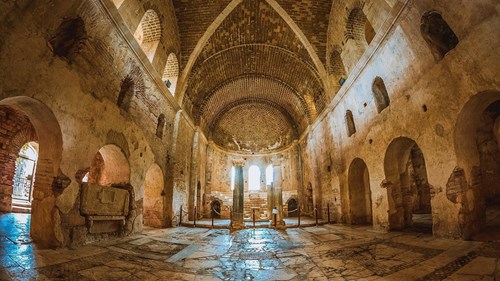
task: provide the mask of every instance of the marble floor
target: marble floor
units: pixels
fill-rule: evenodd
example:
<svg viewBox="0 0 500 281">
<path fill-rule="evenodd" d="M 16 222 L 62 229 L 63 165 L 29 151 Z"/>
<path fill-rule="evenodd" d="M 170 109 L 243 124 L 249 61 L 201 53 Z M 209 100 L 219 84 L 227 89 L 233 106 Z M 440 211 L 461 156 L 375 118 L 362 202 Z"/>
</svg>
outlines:
<svg viewBox="0 0 500 281">
<path fill-rule="evenodd" d="M 380 233 L 372 231 L 370 227 L 356 227 L 337 225 L 325 225 L 303 228 L 292 228 L 282 231 L 265 228 L 259 229 L 248 229 L 231 233 L 226 229 L 189 228 L 183 227 L 167 229 L 147 229 L 140 235 L 91 244 L 73 249 L 41 250 L 30 243 L 26 225 L 29 221 L 29 215 L 19 214 L 0 215 L 0 280 L 210 280 L 406 280 L 500 280 L 500 242 L 478 242 L 438 239 L 426 234 L 402 232 Z"/>
</svg>

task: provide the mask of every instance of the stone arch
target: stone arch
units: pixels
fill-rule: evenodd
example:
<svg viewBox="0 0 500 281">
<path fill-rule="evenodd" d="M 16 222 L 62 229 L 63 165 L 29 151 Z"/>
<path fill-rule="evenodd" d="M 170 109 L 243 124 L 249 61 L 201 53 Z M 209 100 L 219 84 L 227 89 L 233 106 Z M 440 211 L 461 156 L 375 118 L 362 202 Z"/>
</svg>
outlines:
<svg viewBox="0 0 500 281">
<path fill-rule="evenodd" d="M 165 125 L 166 119 L 164 114 L 160 114 L 158 118 L 156 132 L 156 136 L 161 139 L 163 136 L 164 129 Z"/>
<path fill-rule="evenodd" d="M 375 99 L 377 110 L 379 114 L 381 112 L 390 105 L 390 99 L 384 82 L 381 78 L 377 76 L 374 80 L 372 84 L 372 92 Z"/>
<path fill-rule="evenodd" d="M 354 120 L 352 111 L 348 110 L 347 109 L 345 116 L 347 133 L 348 137 L 350 137 L 354 134 L 356 133 L 356 128 Z"/>
<path fill-rule="evenodd" d="M 121 148 L 112 144 L 108 144 L 99 149 L 92 162 L 89 172 L 89 177 L 88 182 L 91 184 L 97 184 L 103 186 L 126 185 L 130 183 L 130 166 L 127 158 Z"/>
<path fill-rule="evenodd" d="M 485 91 L 472 96 L 463 107 L 457 119 L 454 131 L 454 145 L 457 158 L 457 167 L 449 180 L 446 191 L 448 199 L 454 203 L 459 204 L 464 218 L 459 222 L 463 238 L 468 238 L 486 228 L 492 227 L 487 225 L 487 210 L 500 205 L 500 147 L 498 129 L 500 117 L 500 91 Z M 469 196 L 471 191 L 474 196 Z"/>
<path fill-rule="evenodd" d="M 162 76 L 164 82 L 166 86 L 170 91 L 172 95 L 175 95 L 175 92 L 179 75 L 179 63 L 177 57 L 175 53 L 170 53 L 168 56 L 166 64 L 163 75 Z"/>
<path fill-rule="evenodd" d="M 61 130 L 58 122 L 52 111 L 46 105 L 39 101 L 29 97 L 23 96 L 18 96 L 4 99 L 0 101 L 0 107 L 5 107 L 16 111 L 27 117 L 37 136 L 39 147 L 39 155 L 36 176 L 37 179 L 34 185 L 34 197 L 32 203 L 32 210 L 30 230 L 31 237 L 33 241 L 43 247 L 55 247 L 60 246 L 63 242 L 63 238 L 56 234 L 60 226 L 57 222 L 58 211 L 55 203 L 56 195 L 54 187 L 54 182 L 61 176 L 60 166 L 62 157 L 63 143 Z M 0 160 L 3 174 L 6 159 L 2 157 Z M 5 182 L 0 182 L 0 188 L 3 189 L 7 187 Z"/>
<path fill-rule="evenodd" d="M 162 29 L 161 23 L 157 12 L 152 9 L 148 9 L 145 13 L 140 22 L 137 29 L 134 34 L 134 36 L 142 49 L 146 55 L 150 62 L 153 62 L 157 49 L 161 39 Z"/>
<path fill-rule="evenodd" d="M 459 41 L 456 35 L 451 28 L 443 18 L 439 12 L 435 11 L 427 11 L 422 15 L 421 19 L 420 30 L 422 35 L 428 46 L 431 50 L 433 55 L 437 61 L 443 59 L 446 54 L 451 50 L 455 48 Z"/>
<path fill-rule="evenodd" d="M 386 151 L 384 162 L 384 169 L 386 178 L 384 187 L 387 187 L 389 206 L 389 226 L 392 231 L 414 226 L 414 214 L 419 213 L 431 215 L 431 196 L 430 185 L 427 178 L 427 173 L 424 156 L 420 148 L 414 140 L 404 137 L 398 137 L 391 142 Z M 423 227 L 433 227 L 429 225 L 419 225 Z"/>
<path fill-rule="evenodd" d="M 348 182 L 349 204 L 350 210 L 349 215 L 351 224 L 372 224 L 372 209 L 371 192 L 368 168 L 365 162 L 359 158 L 355 158 L 351 163 L 348 172 Z"/>
<path fill-rule="evenodd" d="M 344 35 L 344 45 L 342 53 L 342 57 L 348 72 L 351 71 L 362 56 L 375 36 L 376 34 L 371 24 L 364 13 L 361 7 L 357 6 L 350 11 L 345 24 L 346 27 Z"/>
<path fill-rule="evenodd" d="M 144 215 L 144 225 L 159 228 L 165 226 L 164 213 L 164 206 L 163 202 L 164 198 L 163 196 L 164 192 L 164 176 L 163 172 L 161 168 L 158 164 L 153 164 L 147 171 L 144 183 L 144 197 L 143 201 Z"/>
</svg>

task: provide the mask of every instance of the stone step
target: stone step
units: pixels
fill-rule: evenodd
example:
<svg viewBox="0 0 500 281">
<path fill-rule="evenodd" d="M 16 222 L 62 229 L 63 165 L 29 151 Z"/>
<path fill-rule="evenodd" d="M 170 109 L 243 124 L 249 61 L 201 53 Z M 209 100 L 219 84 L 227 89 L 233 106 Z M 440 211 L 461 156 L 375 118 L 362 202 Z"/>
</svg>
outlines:
<svg viewBox="0 0 500 281">
<path fill-rule="evenodd" d="M 13 205 L 11 211 L 13 213 L 31 213 L 31 207 L 27 207 L 17 206 Z"/>
</svg>

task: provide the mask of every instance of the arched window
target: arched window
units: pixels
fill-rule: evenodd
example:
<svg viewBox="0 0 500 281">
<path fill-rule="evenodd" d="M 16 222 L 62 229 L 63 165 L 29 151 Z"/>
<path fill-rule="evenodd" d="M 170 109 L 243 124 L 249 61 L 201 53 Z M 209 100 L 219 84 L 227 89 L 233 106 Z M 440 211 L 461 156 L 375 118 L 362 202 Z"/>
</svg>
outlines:
<svg viewBox="0 0 500 281">
<path fill-rule="evenodd" d="M 369 45 L 375 36 L 376 34 L 371 24 L 367 19 L 361 8 L 354 8 L 350 13 L 347 20 L 346 32 L 345 37 L 346 37 L 346 41 L 350 39 L 367 42 L 365 43 Z"/>
<path fill-rule="evenodd" d="M 372 86 L 372 90 L 375 100 L 377 108 L 377 109 L 379 113 L 387 107 L 388 107 L 390 103 L 390 99 L 384 82 L 381 78 L 377 76 L 374 80 Z"/>
<path fill-rule="evenodd" d="M 249 190 L 253 191 L 257 191 L 260 190 L 260 179 L 261 173 L 260 169 L 256 165 L 252 165 L 249 170 Z"/>
<path fill-rule="evenodd" d="M 422 15 L 420 28 L 422 36 L 430 48 L 434 56 L 437 61 L 441 60 L 449 51 L 455 48 L 459 41 L 456 35 L 440 14 L 436 11 L 428 11 Z"/>
<path fill-rule="evenodd" d="M 134 95 L 134 83 L 133 79 L 129 76 L 128 76 L 122 81 L 120 91 L 118 96 L 117 103 L 118 106 L 126 111 L 128 111 L 129 108 L 131 103 L 132 98 Z"/>
<path fill-rule="evenodd" d="M 179 74 L 179 66 L 177 56 L 173 53 L 171 53 L 168 57 L 166 66 L 163 75 L 163 80 L 165 84 L 170 91 L 172 95 L 174 95 Z"/>
<path fill-rule="evenodd" d="M 346 120 L 347 132 L 349 137 L 351 137 L 355 132 L 356 134 L 356 129 L 354 121 L 352 112 L 349 109 L 348 111 L 347 109 L 345 118 Z"/>
<path fill-rule="evenodd" d="M 160 116 L 158 118 L 156 133 L 156 135 L 158 138 L 162 138 L 163 136 L 163 132 L 165 124 L 165 116 L 164 114 L 160 114 Z"/>
<path fill-rule="evenodd" d="M 144 15 L 134 35 L 134 36 L 148 58 L 150 62 L 152 62 L 161 38 L 162 31 L 160 21 L 158 16 L 155 11 L 150 9 Z"/>
<path fill-rule="evenodd" d="M 234 190 L 235 182 L 235 169 L 234 165 L 231 169 L 230 180 L 230 186 L 231 190 Z"/>
<path fill-rule="evenodd" d="M 272 184 L 274 180 L 274 170 L 272 165 L 269 165 L 266 169 L 266 185 L 268 186 L 272 185 Z"/>
<path fill-rule="evenodd" d="M 337 50 L 333 50 L 330 55 L 330 70 L 331 74 L 335 76 L 335 79 L 338 79 L 338 82 L 340 86 L 342 86 L 347 76 L 345 67 L 343 62 L 339 51 Z"/>
</svg>

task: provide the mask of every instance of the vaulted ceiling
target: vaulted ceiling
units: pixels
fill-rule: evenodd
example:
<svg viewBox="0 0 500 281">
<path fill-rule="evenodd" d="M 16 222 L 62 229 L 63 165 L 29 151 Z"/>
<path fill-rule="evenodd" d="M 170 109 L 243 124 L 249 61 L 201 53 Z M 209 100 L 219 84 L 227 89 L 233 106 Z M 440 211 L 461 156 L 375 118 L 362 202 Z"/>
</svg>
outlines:
<svg viewBox="0 0 500 281">
<path fill-rule="evenodd" d="M 293 142 L 324 109 L 328 101 L 327 92 L 324 79 L 327 33 L 332 0 L 173 0 L 180 33 L 182 55 L 180 63 L 183 70 L 177 92 L 183 105 L 191 114 L 195 123 L 201 127 L 207 135 L 221 147 L 242 152 L 266 152 L 285 147 Z"/>
</svg>

